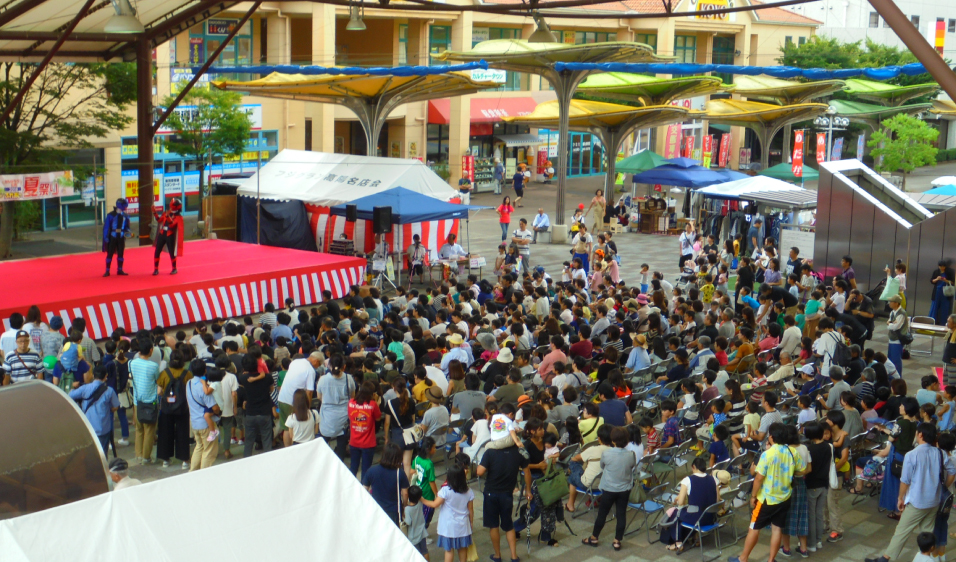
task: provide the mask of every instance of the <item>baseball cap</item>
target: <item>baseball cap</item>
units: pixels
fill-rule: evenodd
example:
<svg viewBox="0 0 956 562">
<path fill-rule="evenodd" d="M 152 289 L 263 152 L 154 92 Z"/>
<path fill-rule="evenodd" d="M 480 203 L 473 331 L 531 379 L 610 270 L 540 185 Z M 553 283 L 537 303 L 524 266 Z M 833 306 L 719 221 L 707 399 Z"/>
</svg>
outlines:
<svg viewBox="0 0 956 562">
<path fill-rule="evenodd" d="M 22 337 L 27 337 L 28 339 L 31 335 L 27 332 L 23 330 L 20 330 L 16 332 L 15 339 L 18 339 Z"/>
<path fill-rule="evenodd" d="M 803 373 L 811 375 L 815 375 L 815 370 L 813 365 L 807 364 L 802 366 L 799 370 Z"/>
<path fill-rule="evenodd" d="M 122 458 L 114 458 L 108 465 L 110 472 L 122 472 L 128 470 L 128 464 L 126 460 Z"/>
<path fill-rule="evenodd" d="M 51 329 L 57 331 L 63 328 L 63 319 L 59 316 L 53 316 L 50 320 L 49 324 Z"/>
</svg>

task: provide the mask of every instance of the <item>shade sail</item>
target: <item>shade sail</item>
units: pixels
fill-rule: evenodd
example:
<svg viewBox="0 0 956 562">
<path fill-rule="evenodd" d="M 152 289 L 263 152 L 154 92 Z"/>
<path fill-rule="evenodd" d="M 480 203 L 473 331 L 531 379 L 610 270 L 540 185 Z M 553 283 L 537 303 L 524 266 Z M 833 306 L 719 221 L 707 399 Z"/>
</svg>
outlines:
<svg viewBox="0 0 956 562">
<path fill-rule="evenodd" d="M 302 557 L 305 552 L 321 553 L 321 560 L 361 560 L 365 562 L 420 561 L 425 560 L 322 438 L 310 442 L 146 483 L 22 517 L 0 521 L 0 560 L 7 562 L 35 562 L 65 559 L 157 562 L 176 560 L 289 560 Z M 283 533 L 295 540 L 263 540 L 262 534 L 252 530 L 281 520 Z M 202 524 L 187 524 L 184 513 L 197 513 L 211 509 L 228 516 L 210 517 Z M 237 532 L 237 517 L 250 516 L 244 532 Z M 57 529 L 57 540 L 51 540 L 50 529 Z M 253 493 L 236 493 L 243 489 L 254 489 Z M 210 539 L 228 536 L 228 541 Z"/>
<path fill-rule="evenodd" d="M 816 208 L 817 193 L 771 177 L 757 175 L 734 181 L 702 188 L 697 191 L 705 196 L 724 199 L 750 200 L 781 208 Z"/>
<path fill-rule="evenodd" d="M 911 99 L 926 95 L 936 95 L 942 88 L 936 83 L 930 83 L 905 86 L 898 86 L 869 80 L 857 79 L 847 79 L 845 91 L 853 97 L 863 100 L 895 106 L 900 105 Z"/>
<path fill-rule="evenodd" d="M 637 107 L 587 100 L 576 99 L 571 101 L 569 113 L 569 125 L 571 129 L 588 130 L 595 128 L 611 128 L 625 126 L 631 129 L 651 127 L 683 120 L 689 111 L 683 107 L 666 105 L 662 106 Z M 558 100 L 553 100 L 539 104 L 531 114 L 523 116 L 502 118 L 507 122 L 525 124 L 532 126 L 552 129 L 558 126 L 559 115 Z"/>
<path fill-rule="evenodd" d="M 616 172 L 636 174 L 649 170 L 668 163 L 667 159 L 650 150 L 643 150 L 616 163 Z"/>
<path fill-rule="evenodd" d="M 432 56 L 438 60 L 473 61 L 485 60 L 490 67 L 521 72 L 539 73 L 539 69 L 551 69 L 554 63 L 563 62 L 599 62 L 622 61 L 632 62 L 669 61 L 675 58 L 657 56 L 652 47 L 644 44 L 629 42 L 614 42 L 583 44 L 543 43 L 530 43 L 526 40 L 514 39 L 499 39 L 480 42 L 467 52 L 446 51 Z"/>
<path fill-rule="evenodd" d="M 951 100 L 943 99 L 932 100 L 933 109 L 929 111 L 935 114 L 947 116 L 956 116 L 956 104 Z"/>
<path fill-rule="evenodd" d="M 437 220 L 460 219 L 467 218 L 469 211 L 490 208 L 488 207 L 463 205 L 439 200 L 403 187 L 397 187 L 385 191 L 353 200 L 349 204 L 357 206 L 357 219 L 368 220 L 373 220 L 373 212 L 375 207 L 391 207 L 392 213 L 392 223 L 397 224 L 406 224 Z M 331 214 L 338 216 L 346 216 L 346 204 L 342 204 L 331 207 Z"/>
<path fill-rule="evenodd" d="M 935 195 L 956 196 L 956 185 L 952 184 L 948 185 L 937 187 L 924 192 L 925 194 L 930 195 Z"/>
<path fill-rule="evenodd" d="M 589 96 L 595 96 L 620 101 L 626 101 L 648 106 L 665 105 L 676 99 L 705 95 L 716 92 L 733 90 L 735 85 L 723 84 L 721 78 L 713 76 L 697 76 L 665 78 L 641 74 L 611 72 L 591 75 L 579 87 L 580 92 Z"/>
<path fill-rule="evenodd" d="M 761 171 L 757 175 L 765 176 L 781 180 L 792 182 L 800 182 L 801 178 L 794 176 L 792 170 L 792 164 L 788 163 L 782 163 Z M 819 175 L 816 170 L 804 164 L 802 181 L 815 181 L 819 179 Z"/>
<path fill-rule="evenodd" d="M 956 184 L 956 176 L 942 176 L 932 180 L 931 185 L 936 187 L 948 185 L 952 184 Z"/>
<path fill-rule="evenodd" d="M 294 200 L 318 206 L 332 206 L 400 186 L 408 188 L 433 198 L 446 201 L 458 196 L 458 192 L 418 160 L 336 154 L 286 149 L 266 164 L 255 175 L 243 181 L 238 190 L 237 195 L 276 200 Z"/>
<path fill-rule="evenodd" d="M 845 82 L 841 80 L 820 80 L 808 82 L 800 82 L 775 78 L 767 76 L 736 76 L 734 80 L 735 88 L 734 93 L 751 100 L 784 105 L 803 103 L 812 99 L 841 90 L 845 87 Z"/>
<path fill-rule="evenodd" d="M 500 122 L 505 117 L 521 116 L 530 114 L 538 104 L 532 97 L 496 97 L 494 98 L 474 98 L 470 100 L 470 123 L 485 123 Z M 428 124 L 449 124 L 451 99 L 437 99 L 428 102 Z"/>
<path fill-rule="evenodd" d="M 930 103 L 894 106 L 878 105 L 858 101 L 840 100 L 831 100 L 830 105 L 836 108 L 838 115 L 849 118 L 853 122 L 865 123 L 875 130 L 879 128 L 882 121 L 899 114 L 913 115 L 929 110 L 934 106 Z"/>
<path fill-rule="evenodd" d="M 719 173 L 699 166 L 685 167 L 679 167 L 672 164 L 668 164 L 641 173 L 634 176 L 634 181 L 638 183 L 656 184 L 692 188 L 698 188 L 726 182 L 726 178 Z"/>
</svg>

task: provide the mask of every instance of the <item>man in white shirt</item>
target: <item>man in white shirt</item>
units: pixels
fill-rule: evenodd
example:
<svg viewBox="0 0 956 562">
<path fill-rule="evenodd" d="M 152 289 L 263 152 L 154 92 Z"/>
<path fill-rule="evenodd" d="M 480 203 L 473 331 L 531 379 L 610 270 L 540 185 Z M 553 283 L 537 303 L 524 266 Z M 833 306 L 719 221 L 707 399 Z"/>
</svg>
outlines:
<svg viewBox="0 0 956 562">
<path fill-rule="evenodd" d="M 456 325 L 462 334 L 468 334 L 469 331 L 467 322 L 463 320 L 462 316 L 463 312 L 460 312 L 454 309 L 451 314 L 452 323 Z"/>
<path fill-rule="evenodd" d="M 444 259 L 457 259 L 468 255 L 466 251 L 458 244 L 456 235 L 452 233 L 453 234 L 449 234 L 445 244 L 442 245 L 439 252 L 440 257 Z"/>
<path fill-rule="evenodd" d="M 461 362 L 462 367 L 466 369 L 471 363 L 468 356 L 468 351 L 462 348 L 463 339 L 461 335 L 457 334 L 453 334 L 446 339 L 449 350 L 442 358 L 440 366 L 443 373 L 447 378 L 448 372 L 448 366 L 451 360 L 457 360 Z"/>
<path fill-rule="evenodd" d="M 802 336 L 802 332 L 795 322 L 792 316 L 788 315 L 784 317 L 785 327 L 779 347 L 781 351 L 793 355 L 798 353 L 800 347 Z"/>
<path fill-rule="evenodd" d="M 693 249 L 694 242 L 693 223 L 688 222 L 685 227 L 685 231 L 679 238 L 681 254 L 679 264 L 680 269 L 683 270 L 685 260 L 693 258 L 694 248 Z"/>
<path fill-rule="evenodd" d="M 528 225 L 526 219 L 522 218 L 519 222 L 519 229 L 515 230 L 511 241 L 517 245 L 519 255 L 521 258 L 521 272 L 530 274 L 530 244 L 534 236 L 532 232 L 527 229 Z"/>
<path fill-rule="evenodd" d="M 817 326 L 818 336 L 812 346 L 812 350 L 815 356 L 821 357 L 820 373 L 828 373 L 830 368 L 833 355 L 836 349 L 836 343 L 843 340 L 843 336 L 834 331 L 834 325 L 831 319 L 827 318 L 822 318 Z"/>
<path fill-rule="evenodd" d="M 16 334 L 22 327 L 25 321 L 21 313 L 14 313 L 9 317 L 10 329 L 4 332 L 0 336 L 0 354 L 5 357 L 7 353 L 12 352 L 17 349 Z"/>
<path fill-rule="evenodd" d="M 446 333 L 448 324 L 447 319 L 448 314 L 446 310 L 439 310 L 436 316 L 438 321 L 435 326 L 428 329 L 436 339 L 437 338 L 442 335 Z"/>
<path fill-rule="evenodd" d="M 550 227 L 550 221 L 548 215 L 544 212 L 543 208 L 539 208 L 538 213 L 533 220 L 532 225 L 532 229 L 534 233 L 532 243 L 536 243 L 538 232 L 547 232 Z"/>
<path fill-rule="evenodd" d="M 302 389 L 306 390 L 310 403 L 315 389 L 315 370 L 321 365 L 324 355 L 320 352 L 313 352 L 308 359 L 296 359 L 291 362 L 278 395 L 280 414 L 280 426 L 284 431 L 285 427 L 284 421 L 293 413 L 293 397 L 296 390 Z"/>
</svg>

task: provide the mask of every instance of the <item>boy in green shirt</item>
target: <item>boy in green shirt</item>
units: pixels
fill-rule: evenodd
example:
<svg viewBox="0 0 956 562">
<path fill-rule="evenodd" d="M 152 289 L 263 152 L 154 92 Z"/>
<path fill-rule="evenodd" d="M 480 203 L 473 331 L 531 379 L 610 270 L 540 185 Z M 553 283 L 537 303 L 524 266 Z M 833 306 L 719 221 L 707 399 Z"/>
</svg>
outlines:
<svg viewBox="0 0 956 562">
<path fill-rule="evenodd" d="M 436 446 L 434 438 L 430 437 L 424 437 L 416 451 L 416 455 L 413 460 L 412 464 L 413 472 L 410 484 L 419 486 L 422 491 L 422 498 L 431 501 L 435 499 L 438 491 L 434 468 L 434 464 L 430 457 L 436 452 Z M 434 509 L 424 505 L 423 511 L 425 516 L 426 528 L 429 526 L 434 514 Z"/>
</svg>

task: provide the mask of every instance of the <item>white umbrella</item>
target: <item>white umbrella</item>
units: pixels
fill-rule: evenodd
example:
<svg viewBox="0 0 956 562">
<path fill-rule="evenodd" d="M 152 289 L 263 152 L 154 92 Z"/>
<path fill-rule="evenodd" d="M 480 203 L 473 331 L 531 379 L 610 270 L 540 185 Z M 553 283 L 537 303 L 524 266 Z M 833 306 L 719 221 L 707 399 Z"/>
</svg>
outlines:
<svg viewBox="0 0 956 562">
<path fill-rule="evenodd" d="M 936 179 L 931 182 L 931 185 L 935 187 L 956 184 L 956 176 L 944 176 Z"/>
</svg>

